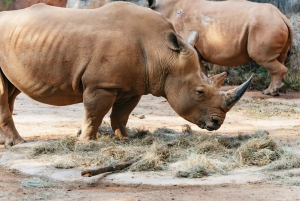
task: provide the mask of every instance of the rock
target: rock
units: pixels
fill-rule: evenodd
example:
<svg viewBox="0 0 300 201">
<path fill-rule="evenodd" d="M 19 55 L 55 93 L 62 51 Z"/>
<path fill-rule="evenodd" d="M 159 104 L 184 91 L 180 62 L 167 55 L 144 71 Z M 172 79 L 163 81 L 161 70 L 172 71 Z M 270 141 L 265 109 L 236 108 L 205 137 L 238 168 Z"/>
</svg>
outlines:
<svg viewBox="0 0 300 201">
<path fill-rule="evenodd" d="M 144 119 L 145 117 L 145 115 L 141 115 L 137 117 L 140 119 Z"/>
</svg>

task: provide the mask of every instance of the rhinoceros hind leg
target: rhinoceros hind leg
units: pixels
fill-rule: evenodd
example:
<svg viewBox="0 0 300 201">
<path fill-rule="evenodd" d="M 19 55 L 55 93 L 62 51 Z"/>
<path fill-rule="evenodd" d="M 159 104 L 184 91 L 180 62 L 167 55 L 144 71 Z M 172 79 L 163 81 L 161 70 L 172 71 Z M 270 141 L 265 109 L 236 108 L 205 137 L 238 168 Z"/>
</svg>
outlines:
<svg viewBox="0 0 300 201">
<path fill-rule="evenodd" d="M 130 114 L 134 108 L 135 108 L 139 101 L 141 97 L 142 96 L 135 96 L 127 100 L 118 100 L 113 106 L 112 111 L 110 116 L 111 120 L 111 125 L 115 135 L 121 139 L 128 139 L 128 137 L 126 129 L 126 125 Z"/>
<path fill-rule="evenodd" d="M 279 90 L 284 84 L 284 78 L 287 71 L 287 68 L 281 63 L 277 60 L 274 60 L 274 61 L 261 64 L 260 65 L 268 71 L 266 72 L 269 72 L 271 76 L 271 83 L 270 83 L 268 88 L 263 91 L 263 94 L 275 96 L 278 96 L 279 94 Z"/>
<path fill-rule="evenodd" d="M 13 106 L 16 97 L 20 92 L 20 91 L 10 84 L 9 88 L 9 83 L 3 75 L 4 74 L 0 73 L 0 112 L 1 110 L 0 119 L 0 142 L 4 143 L 6 149 L 12 146 L 17 144 L 24 143 L 25 141 L 19 134 L 16 129 L 12 118 Z"/>
<path fill-rule="evenodd" d="M 91 89 L 87 88 L 84 92 L 83 94 L 84 114 L 84 118 L 82 126 L 82 131 L 79 138 L 81 140 L 93 140 L 97 138 L 97 133 L 98 129 L 102 122 L 103 118 L 113 105 L 116 99 L 117 94 L 117 90 L 115 89 L 107 89 L 109 90 L 101 89 Z"/>
</svg>

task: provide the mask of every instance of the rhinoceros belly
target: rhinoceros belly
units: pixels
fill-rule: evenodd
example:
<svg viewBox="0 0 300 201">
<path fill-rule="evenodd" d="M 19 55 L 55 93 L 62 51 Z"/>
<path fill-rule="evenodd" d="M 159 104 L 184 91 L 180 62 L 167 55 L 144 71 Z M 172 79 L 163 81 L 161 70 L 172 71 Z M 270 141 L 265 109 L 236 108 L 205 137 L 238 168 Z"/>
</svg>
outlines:
<svg viewBox="0 0 300 201">
<path fill-rule="evenodd" d="M 27 95 L 37 101 L 53 105 L 67 105 L 77 103 L 82 101 L 82 90 L 81 77 L 84 71 L 86 60 L 79 58 L 79 60 L 68 58 L 67 47 L 64 47 L 64 42 L 59 40 L 55 41 L 48 40 L 51 45 L 47 45 L 44 41 L 44 45 L 39 45 L 38 42 L 34 43 L 30 42 L 30 40 L 22 39 L 22 41 L 19 36 L 19 41 L 16 46 L 20 48 L 12 48 L 11 45 L 7 45 L 5 50 L 0 51 L 0 66 L 2 71 L 5 76 L 14 86 Z M 44 40 L 43 37 L 40 36 L 40 40 Z"/>
<path fill-rule="evenodd" d="M 72 84 L 71 79 L 64 76 L 60 76 L 56 77 L 55 73 L 51 72 L 35 71 L 31 71 L 22 67 L 17 67 L 14 72 L 21 72 L 12 74 L 9 70 L 5 69 L 3 72 L 7 78 L 14 86 L 27 95 L 33 99 L 40 102 L 48 104 L 60 106 L 73 104 L 77 103 L 82 102 L 82 93 L 79 91 L 83 89 L 77 89 L 73 88 Z"/>
</svg>

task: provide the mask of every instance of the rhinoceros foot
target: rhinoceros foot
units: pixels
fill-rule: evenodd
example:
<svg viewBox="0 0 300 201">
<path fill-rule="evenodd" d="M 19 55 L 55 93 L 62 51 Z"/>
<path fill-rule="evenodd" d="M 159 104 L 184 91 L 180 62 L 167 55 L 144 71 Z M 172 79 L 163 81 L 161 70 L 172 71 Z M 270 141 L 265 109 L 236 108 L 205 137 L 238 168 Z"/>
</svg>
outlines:
<svg viewBox="0 0 300 201">
<path fill-rule="evenodd" d="M 9 138 L 2 135 L 0 135 L 0 144 L 4 144 L 4 147 L 7 149 L 15 145 L 25 143 L 26 141 L 20 136 L 19 136 L 15 138 Z"/>
<path fill-rule="evenodd" d="M 106 135 L 114 135 L 114 131 L 109 127 L 105 127 L 99 126 L 98 131 L 96 132 Z M 79 137 L 80 137 L 81 133 L 82 135 L 82 131 L 80 128 L 77 132 L 76 136 Z"/>
<path fill-rule="evenodd" d="M 128 136 L 116 135 L 118 139 L 126 141 L 130 141 L 130 138 Z"/>
<path fill-rule="evenodd" d="M 264 89 L 263 94 L 268 95 L 275 96 L 279 96 L 279 90 L 284 84 L 281 80 L 277 80 L 275 84 L 271 83 L 269 87 L 267 87 L 269 88 L 265 90 Z"/>
<path fill-rule="evenodd" d="M 268 89 L 267 89 L 262 92 L 262 93 L 266 95 L 276 96 L 280 96 L 279 95 L 278 89 L 277 91 Z"/>
<path fill-rule="evenodd" d="M 110 128 L 105 128 L 101 126 L 98 129 L 98 133 L 101 133 L 103 135 L 113 135 L 115 134 L 113 130 Z M 124 136 L 117 133 L 116 136 L 121 140 L 129 140 L 131 139 L 127 136 Z M 80 138 L 81 134 L 82 134 L 82 130 L 80 128 L 77 132 L 76 136 Z M 81 140 L 85 140 L 83 139 L 81 138 Z"/>
</svg>

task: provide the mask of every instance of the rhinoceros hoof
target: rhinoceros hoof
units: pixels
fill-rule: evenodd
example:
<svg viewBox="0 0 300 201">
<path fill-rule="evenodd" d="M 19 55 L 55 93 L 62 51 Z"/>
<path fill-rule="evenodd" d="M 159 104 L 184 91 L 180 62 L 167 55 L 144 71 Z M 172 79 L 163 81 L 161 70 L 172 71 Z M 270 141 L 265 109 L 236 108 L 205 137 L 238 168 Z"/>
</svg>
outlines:
<svg viewBox="0 0 300 201">
<path fill-rule="evenodd" d="M 272 96 L 279 96 L 279 92 L 277 91 L 275 92 L 271 92 L 270 96 L 271 95 Z"/>
<path fill-rule="evenodd" d="M 19 137 L 17 138 L 6 138 L 4 145 L 5 148 L 7 149 L 15 145 L 24 143 L 26 142 L 23 138 Z"/>
<path fill-rule="evenodd" d="M 263 90 L 262 94 L 266 95 L 270 95 L 270 93 L 268 89 L 264 90 Z"/>
<path fill-rule="evenodd" d="M 275 91 L 276 90 L 271 90 L 267 89 L 262 92 L 262 93 L 266 95 L 277 96 L 279 96 L 279 94 L 277 90 Z"/>
<path fill-rule="evenodd" d="M 130 138 L 127 136 L 117 136 L 120 140 L 129 141 L 130 141 Z"/>
</svg>

